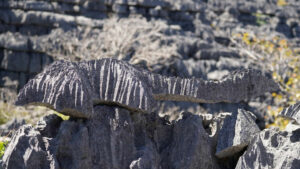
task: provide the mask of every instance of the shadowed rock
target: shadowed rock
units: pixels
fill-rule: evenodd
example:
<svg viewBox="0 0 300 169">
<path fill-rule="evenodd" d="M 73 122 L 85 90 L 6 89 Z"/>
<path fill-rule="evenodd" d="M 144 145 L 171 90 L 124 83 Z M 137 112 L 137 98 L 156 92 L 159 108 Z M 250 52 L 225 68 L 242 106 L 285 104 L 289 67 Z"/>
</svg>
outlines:
<svg viewBox="0 0 300 169">
<path fill-rule="evenodd" d="M 8 169 L 26 168 L 27 169 L 39 169 L 58 168 L 57 164 L 55 160 L 49 153 L 47 145 L 49 145 L 49 139 L 42 137 L 41 133 L 30 125 L 23 125 L 16 133 L 12 139 L 11 142 L 6 149 L 1 162 L 2 167 Z"/>
<path fill-rule="evenodd" d="M 295 120 L 299 125 L 300 123 L 300 102 L 299 102 L 295 104 L 291 106 L 290 106 L 279 113 L 279 116 L 285 117 Z"/>
<path fill-rule="evenodd" d="M 174 125 L 172 143 L 163 151 L 162 162 L 163 160 L 162 168 L 166 168 L 181 169 L 183 168 L 188 169 L 205 168 L 216 169 L 221 168 L 217 165 L 217 159 L 213 156 L 209 154 L 213 154 L 212 143 L 211 139 L 206 132 L 202 125 L 202 118 L 196 115 L 192 115 L 191 113 L 183 112 L 182 115 L 182 119 L 178 120 Z"/>
<path fill-rule="evenodd" d="M 79 62 L 57 61 L 47 68 L 33 79 L 29 81 L 19 93 L 16 105 L 33 104 L 43 105 L 72 116 L 90 118 L 93 114 L 93 105 L 100 104 L 115 104 L 131 110 L 147 112 L 151 112 L 156 104 L 156 100 L 189 101 L 203 103 L 232 102 L 237 102 L 255 97 L 269 91 L 273 91 L 278 89 L 277 84 L 271 79 L 262 75 L 259 71 L 253 70 L 246 70 L 234 72 L 229 76 L 219 81 L 206 81 L 194 78 L 190 79 L 184 79 L 176 77 L 167 77 L 151 73 L 144 70 L 140 70 L 125 62 L 113 59 L 102 59 L 100 60 Z"/>
</svg>

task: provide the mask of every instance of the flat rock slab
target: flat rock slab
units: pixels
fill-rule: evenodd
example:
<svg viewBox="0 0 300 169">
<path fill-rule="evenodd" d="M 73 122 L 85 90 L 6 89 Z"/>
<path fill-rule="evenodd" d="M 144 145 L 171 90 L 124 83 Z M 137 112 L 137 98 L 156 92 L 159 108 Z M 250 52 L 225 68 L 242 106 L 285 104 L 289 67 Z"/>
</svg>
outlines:
<svg viewBox="0 0 300 169">
<path fill-rule="evenodd" d="M 276 128 L 263 130 L 259 135 L 256 135 L 249 145 L 246 152 L 240 158 L 237 164 L 236 169 L 265 169 L 269 168 L 280 169 L 299 169 L 300 163 L 300 125 L 296 125 L 291 127 L 287 127 L 286 131 L 280 131 Z"/>
<path fill-rule="evenodd" d="M 247 146 L 250 141 L 252 137 L 259 133 L 260 129 L 258 127 L 255 122 L 255 115 L 250 112 L 246 111 L 242 109 L 238 109 L 238 112 L 234 113 L 233 112 L 231 116 L 227 116 L 224 120 L 223 125 L 220 131 L 219 130 L 217 146 L 216 155 L 219 158 L 223 158 L 227 157 L 232 156 L 241 151 Z"/>
</svg>

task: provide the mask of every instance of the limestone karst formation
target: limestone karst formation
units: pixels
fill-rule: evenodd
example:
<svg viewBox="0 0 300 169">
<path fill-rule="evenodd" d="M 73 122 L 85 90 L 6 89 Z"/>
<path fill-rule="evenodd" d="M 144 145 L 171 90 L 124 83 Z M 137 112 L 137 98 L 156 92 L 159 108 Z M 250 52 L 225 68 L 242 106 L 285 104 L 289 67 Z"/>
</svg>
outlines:
<svg viewBox="0 0 300 169">
<path fill-rule="evenodd" d="M 112 59 L 79 62 L 57 61 L 52 64 L 25 85 L 18 97 L 17 104 L 35 104 L 47 106 L 57 111 L 71 116 L 70 120 L 62 121 L 57 115 L 50 115 L 45 117 L 34 127 L 27 125 L 22 126 L 15 134 L 4 155 L 1 163 L 3 168 L 26 168 L 30 169 L 67 168 L 129 168 L 133 169 L 140 168 L 188 168 L 192 169 L 201 168 L 221 168 L 228 167 L 228 164 L 219 163 L 217 158 L 229 157 L 239 153 L 249 144 L 251 137 L 260 131 L 254 122 L 255 116 L 242 110 L 226 115 L 223 122 L 218 118 L 209 120 L 203 117 L 184 112 L 179 120 L 171 122 L 159 116 L 152 108 L 157 100 L 195 101 L 207 103 L 224 102 L 236 102 L 254 97 L 267 92 L 278 90 L 276 83 L 271 79 L 254 70 L 244 70 L 236 72 L 219 81 L 206 81 L 198 78 L 184 79 L 159 75 L 135 67 L 123 61 Z M 203 125 L 205 123 L 212 124 L 219 121 L 215 134 L 209 135 Z M 217 143 L 217 157 L 213 154 Z M 236 150 L 229 153 L 229 149 Z"/>
<path fill-rule="evenodd" d="M 259 71 L 253 70 L 242 70 L 234 73 L 219 81 L 206 81 L 198 78 L 184 79 L 177 77 L 169 77 L 163 76 L 139 69 L 123 61 L 108 58 L 99 60 L 79 62 L 58 61 L 47 67 L 44 71 L 28 82 L 20 92 L 16 104 L 21 105 L 33 103 L 48 106 L 59 112 L 76 117 L 83 117 L 88 118 L 92 117 L 94 112 L 93 106 L 99 104 L 113 104 L 128 108 L 130 110 L 135 110 L 147 112 L 152 112 L 156 105 L 156 100 L 163 100 L 186 101 L 205 103 L 230 102 L 237 102 L 255 97 L 265 93 L 275 91 L 279 89 L 277 85 L 272 79 L 262 75 Z"/>
<path fill-rule="evenodd" d="M 299 131 L 300 118 L 299 103 L 300 7 L 299 0 L 123 0 L 0 0 L 0 158 L 3 143 L 9 142 L 0 161 L 0 169 L 174 169 L 204 169 L 208 168 L 225 169 L 262 169 L 299 169 L 300 153 L 300 136 Z M 268 124 L 286 120 L 276 117 L 276 113 L 290 121 L 286 128 L 280 130 Z M 284 89 L 283 82 L 288 84 L 288 91 Z M 69 119 L 61 118 L 62 114 L 69 115 Z M 19 106 L 13 105 L 16 100 Z"/>
</svg>

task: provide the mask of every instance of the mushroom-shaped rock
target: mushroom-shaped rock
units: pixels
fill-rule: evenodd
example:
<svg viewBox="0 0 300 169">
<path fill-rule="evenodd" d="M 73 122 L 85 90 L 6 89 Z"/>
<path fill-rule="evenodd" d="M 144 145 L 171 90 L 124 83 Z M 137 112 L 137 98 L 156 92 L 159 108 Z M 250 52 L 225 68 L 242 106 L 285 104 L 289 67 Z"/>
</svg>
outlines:
<svg viewBox="0 0 300 169">
<path fill-rule="evenodd" d="M 92 102 L 91 95 L 93 94 L 91 86 L 87 77 L 87 72 L 79 67 L 77 63 L 68 62 L 64 61 L 57 61 L 50 66 L 46 68 L 43 72 L 39 74 L 33 79 L 28 82 L 20 92 L 17 99 L 16 104 L 19 105 L 28 104 L 28 103 L 46 106 L 50 108 L 54 109 L 59 112 L 65 113 L 72 116 L 81 117 L 87 117 L 88 113 L 92 111 Z"/>
<path fill-rule="evenodd" d="M 156 104 L 156 100 L 188 101 L 205 103 L 228 102 L 237 102 L 261 95 L 266 92 L 278 90 L 278 86 L 272 79 L 262 75 L 259 71 L 253 70 L 245 70 L 236 72 L 221 81 L 206 81 L 194 78 L 190 79 L 184 79 L 176 77 L 167 77 L 152 73 L 135 67 L 126 62 L 114 59 L 106 58 L 106 59 L 78 62 L 58 61 L 47 67 L 44 71 L 28 82 L 20 92 L 16 103 L 17 105 L 34 104 L 45 105 L 59 112 L 76 117 L 90 118 L 94 113 L 93 106 L 97 104 L 115 104 L 131 110 L 147 112 L 151 112 Z"/>
<path fill-rule="evenodd" d="M 256 124 L 255 122 L 256 116 L 250 112 L 246 111 L 242 109 L 238 109 L 238 112 L 226 117 L 223 124 L 218 136 L 218 141 L 217 145 L 216 156 L 219 158 L 223 158 L 227 157 L 232 156 L 241 151 L 248 145 L 252 137 L 259 133 L 260 130 Z"/>
<path fill-rule="evenodd" d="M 300 102 L 297 102 L 297 103 L 291 106 L 290 106 L 279 113 L 279 117 L 280 116 L 288 118 L 295 120 L 299 125 L 300 123 Z"/>
</svg>

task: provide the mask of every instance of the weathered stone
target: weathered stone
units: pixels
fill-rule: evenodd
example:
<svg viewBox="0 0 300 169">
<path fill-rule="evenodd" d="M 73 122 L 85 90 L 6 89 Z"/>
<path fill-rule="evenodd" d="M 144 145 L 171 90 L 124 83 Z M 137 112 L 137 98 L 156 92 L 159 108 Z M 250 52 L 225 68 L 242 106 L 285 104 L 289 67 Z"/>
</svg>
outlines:
<svg viewBox="0 0 300 169">
<path fill-rule="evenodd" d="M 17 89 L 19 84 L 18 81 L 19 78 L 18 73 L 7 71 L 0 71 L 0 86 L 2 87 L 6 87 L 10 88 Z"/>
<path fill-rule="evenodd" d="M 174 125 L 172 142 L 170 143 L 169 147 L 165 149 L 163 153 L 165 153 L 162 160 L 163 160 L 162 167 L 165 168 L 170 168 L 179 169 L 184 168 L 188 169 L 205 168 L 209 168 L 214 169 L 219 167 L 215 158 L 212 154 L 213 152 L 210 138 L 209 137 L 202 125 L 202 120 L 199 116 L 188 113 L 183 113 L 182 119 L 178 120 Z"/>
<path fill-rule="evenodd" d="M 72 168 L 76 169 L 85 168 L 92 168 L 92 163 L 91 159 L 93 154 L 91 153 L 89 135 L 87 127 L 83 125 L 79 122 L 67 121 L 65 121 L 61 123 L 56 139 L 58 139 L 57 140 L 55 149 L 54 154 L 61 168 Z"/>
<path fill-rule="evenodd" d="M 77 17 L 75 16 L 71 16 L 43 11 L 44 12 L 38 11 L 30 11 L 26 12 L 21 10 L 2 10 L 4 11 L 0 11 L 0 19 L 9 24 L 32 24 L 41 25 L 56 26 L 61 25 L 59 26 L 71 25 L 75 26 L 76 24 L 86 26 L 96 27 L 100 27 L 102 26 L 102 22 L 97 20 L 92 20 L 92 19 L 81 16 Z"/>
<path fill-rule="evenodd" d="M 47 150 L 47 146 L 44 146 L 49 143 L 44 139 L 39 132 L 35 130 L 32 126 L 28 125 L 24 125 L 19 129 L 13 137 L 4 154 L 2 160 L 2 167 L 8 169 L 24 168 L 29 169 L 38 169 L 51 168 L 55 168 L 55 162 L 51 161 L 51 157 L 48 157 Z"/>
<path fill-rule="evenodd" d="M 115 107 L 103 106 L 97 106 L 95 109 L 98 115 L 95 119 L 88 122 L 87 126 L 89 133 L 89 143 L 90 149 L 92 156 L 92 168 L 117 168 L 124 169 L 129 168 L 130 164 L 136 157 L 136 148 L 141 144 L 137 143 L 138 138 L 135 138 L 136 131 L 134 127 L 135 123 L 139 122 L 131 120 L 130 112 L 125 109 Z M 143 138 L 144 134 L 143 132 L 136 136 Z"/>
<path fill-rule="evenodd" d="M 24 84 L 25 85 L 27 81 L 27 75 L 25 73 L 21 73 L 19 74 L 18 85 L 18 90 L 22 90 L 20 89 L 23 88 Z"/>
<path fill-rule="evenodd" d="M 0 134 L 3 138 L 3 136 L 10 137 L 11 137 L 15 131 L 19 129 L 21 126 L 25 124 L 25 120 L 23 119 L 19 119 L 15 118 L 11 120 L 4 124 L 0 125 Z"/>
<path fill-rule="evenodd" d="M 279 116 L 281 116 L 292 119 L 292 120 L 296 120 L 297 123 L 300 124 L 300 102 L 297 102 L 297 103 L 289 107 L 284 109 L 284 110 L 279 113 Z"/>
<path fill-rule="evenodd" d="M 31 55 L 29 67 L 29 73 L 39 73 L 42 69 L 42 59 L 40 54 L 35 53 L 31 53 Z"/>
<path fill-rule="evenodd" d="M 112 10 L 117 13 L 122 14 L 126 14 L 128 11 L 127 7 L 128 9 L 128 6 L 119 4 L 115 4 L 112 6 Z"/>
<path fill-rule="evenodd" d="M 40 132 L 43 137 L 47 137 L 52 138 L 56 136 L 58 132 L 60 125 L 62 121 L 62 119 L 58 116 L 55 114 L 51 114 L 43 117 L 42 119 L 38 121 L 36 125 L 36 129 Z"/>
<path fill-rule="evenodd" d="M 83 5 L 83 7 L 87 10 L 91 10 L 100 11 L 104 12 L 107 11 L 107 8 L 105 4 L 98 1 L 85 1 Z"/>
<path fill-rule="evenodd" d="M 21 52 L 16 52 L 9 50 L 4 50 L 4 57 L 1 63 L 1 68 L 4 69 L 12 71 L 28 72 L 28 68 L 30 57 L 28 54 L 29 53 Z"/>
<path fill-rule="evenodd" d="M 18 31 L 16 31 L 20 33 L 20 34 L 32 36 L 37 35 L 43 35 L 48 34 L 48 32 L 53 28 L 51 27 L 42 26 L 32 25 L 24 25 L 20 27 L 18 27 Z M 14 32 L 16 32 L 15 30 Z"/>
<path fill-rule="evenodd" d="M 236 169 L 244 169 L 275 168 L 284 168 L 295 169 L 299 168 L 300 162 L 300 155 L 299 151 L 300 141 L 300 129 L 299 125 L 296 125 L 292 127 L 287 127 L 286 131 L 279 131 L 278 128 L 268 129 L 264 130 L 254 137 L 247 149 L 247 151 L 240 158 L 237 164 Z"/>
<path fill-rule="evenodd" d="M 23 36 L 13 34 L 9 32 L 7 33 L 0 34 L 0 47 L 13 50 L 22 51 L 27 51 L 29 50 L 28 45 L 28 38 Z"/>
<path fill-rule="evenodd" d="M 238 112 L 233 112 L 231 116 L 227 116 L 224 120 L 224 122 L 222 127 L 218 134 L 218 141 L 216 151 L 216 156 L 219 158 L 223 158 L 232 156 L 238 153 L 244 149 L 249 143 L 252 137 L 253 137 L 260 132 L 258 131 L 260 131 L 258 127 L 255 123 L 255 119 L 256 119 L 255 115 L 250 112 L 244 111 L 246 110 L 239 109 Z"/>
<path fill-rule="evenodd" d="M 53 58 L 52 57 L 45 54 L 43 54 L 40 56 L 42 60 L 42 66 L 41 64 L 43 70 L 44 68 L 45 70 L 45 67 L 53 62 Z"/>
<path fill-rule="evenodd" d="M 205 103 L 228 102 L 236 102 L 258 96 L 266 92 L 277 90 L 278 88 L 277 84 L 271 79 L 262 75 L 259 71 L 251 70 L 247 70 L 235 72 L 226 78 L 220 81 L 205 81 L 201 79 L 184 79 L 172 77 L 165 77 L 160 75 L 137 69 L 125 62 L 112 59 L 104 59 L 96 61 L 90 61 L 77 63 L 62 61 L 58 61 L 54 63 L 33 79 L 22 89 L 16 103 L 22 105 L 32 103 L 44 105 L 71 116 L 88 118 L 92 117 L 94 112 L 92 108 L 94 104 L 115 104 L 137 111 L 151 112 L 156 104 L 156 100 L 162 100 L 185 101 Z"/>
</svg>

